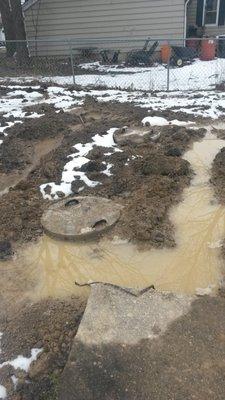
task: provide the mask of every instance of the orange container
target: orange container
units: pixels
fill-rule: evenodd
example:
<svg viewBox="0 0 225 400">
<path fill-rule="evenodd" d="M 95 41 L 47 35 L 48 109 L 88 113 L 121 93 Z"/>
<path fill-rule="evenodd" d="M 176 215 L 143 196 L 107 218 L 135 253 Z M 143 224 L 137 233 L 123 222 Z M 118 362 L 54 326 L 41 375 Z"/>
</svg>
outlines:
<svg viewBox="0 0 225 400">
<path fill-rule="evenodd" d="M 207 61 L 212 60 L 215 58 L 216 52 L 216 44 L 214 40 L 210 39 L 203 39 L 201 45 L 201 52 L 200 59 L 203 61 Z"/>
<path fill-rule="evenodd" d="M 171 48 L 169 44 L 163 44 L 161 47 L 161 57 L 162 63 L 168 63 L 169 60 L 171 55 Z"/>
</svg>

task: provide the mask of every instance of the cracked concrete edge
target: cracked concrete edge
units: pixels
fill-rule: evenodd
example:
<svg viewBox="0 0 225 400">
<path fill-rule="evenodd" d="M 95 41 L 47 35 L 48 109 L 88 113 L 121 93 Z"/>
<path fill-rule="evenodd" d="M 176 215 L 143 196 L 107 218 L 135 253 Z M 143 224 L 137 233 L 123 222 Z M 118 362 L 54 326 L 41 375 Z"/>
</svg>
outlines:
<svg viewBox="0 0 225 400">
<path fill-rule="evenodd" d="M 191 296 L 166 292 L 159 292 L 153 289 L 146 290 L 141 295 L 137 296 L 125 288 L 109 285 L 102 283 L 92 283 L 91 290 L 86 309 L 76 336 L 73 342 L 80 342 L 87 346 L 101 345 L 110 343 L 131 344 L 135 344 L 144 339 L 153 339 L 165 332 L 169 324 L 189 311 L 192 302 L 197 296 Z"/>
</svg>

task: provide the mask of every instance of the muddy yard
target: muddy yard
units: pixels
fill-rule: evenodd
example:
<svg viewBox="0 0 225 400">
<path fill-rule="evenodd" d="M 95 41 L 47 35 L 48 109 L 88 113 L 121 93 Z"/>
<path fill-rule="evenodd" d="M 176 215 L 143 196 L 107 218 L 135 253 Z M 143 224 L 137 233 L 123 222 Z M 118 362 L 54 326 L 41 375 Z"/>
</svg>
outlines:
<svg viewBox="0 0 225 400">
<path fill-rule="evenodd" d="M 0 330 L 1 334 L 0 397 L 15 400 L 48 400 L 58 399 L 58 388 L 62 372 L 68 359 L 72 343 L 80 323 L 90 291 L 86 286 L 76 287 L 75 280 L 82 285 L 92 281 L 101 281 L 123 286 L 142 288 L 152 284 L 156 289 L 192 294 L 223 296 L 223 283 L 225 222 L 225 151 L 225 137 L 222 118 L 217 128 L 218 122 L 198 113 L 192 114 L 188 105 L 186 110 L 142 108 L 131 100 L 121 103 L 114 101 L 105 101 L 103 92 L 100 100 L 89 92 L 82 94 L 69 87 L 65 88 L 34 82 L 30 86 L 10 82 L 1 85 L 0 144 L 0 253 L 1 283 Z M 43 213 L 52 203 L 73 195 L 80 196 L 102 196 L 123 206 L 119 221 L 105 234 L 93 241 L 76 246 L 72 243 L 57 242 L 44 235 L 40 219 Z M 207 311 L 207 303 L 211 298 L 206 296 L 204 306 Z M 203 143 L 206 137 L 206 148 L 197 145 Z M 199 274 L 193 273 L 193 269 L 200 270 Z M 186 275 L 179 274 L 182 268 Z M 207 164 L 202 168 L 204 158 Z M 194 261 L 189 258 L 192 252 Z"/>
</svg>

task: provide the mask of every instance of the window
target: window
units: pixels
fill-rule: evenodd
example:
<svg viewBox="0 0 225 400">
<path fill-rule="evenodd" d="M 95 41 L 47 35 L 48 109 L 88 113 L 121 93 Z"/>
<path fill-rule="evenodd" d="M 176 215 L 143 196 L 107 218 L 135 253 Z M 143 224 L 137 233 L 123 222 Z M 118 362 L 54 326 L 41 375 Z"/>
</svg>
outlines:
<svg viewBox="0 0 225 400">
<path fill-rule="evenodd" d="M 220 0 L 204 0 L 204 25 L 218 25 L 218 21 L 219 11 Z"/>
</svg>

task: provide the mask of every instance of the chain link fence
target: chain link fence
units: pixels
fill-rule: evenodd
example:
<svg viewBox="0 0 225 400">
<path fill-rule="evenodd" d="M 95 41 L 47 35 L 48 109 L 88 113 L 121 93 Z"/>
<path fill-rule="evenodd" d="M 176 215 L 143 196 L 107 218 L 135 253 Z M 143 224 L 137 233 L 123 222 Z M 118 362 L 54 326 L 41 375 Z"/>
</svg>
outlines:
<svg viewBox="0 0 225 400">
<path fill-rule="evenodd" d="M 163 40 L 118 39 L 81 39 L 59 40 L 30 40 L 26 42 L 29 52 L 29 57 L 21 60 L 17 53 L 22 42 L 2 42 L 0 49 L 0 71 L 1 79 L 6 79 L 10 77 L 16 79 L 21 78 L 31 78 L 63 84 L 72 84 L 80 87 L 103 88 L 148 91 L 160 91 L 209 90 L 225 82 L 225 38 L 215 39 L 188 39 L 172 40 L 167 38 Z M 15 49 L 14 57 L 8 57 L 6 49 L 12 45 Z"/>
</svg>

